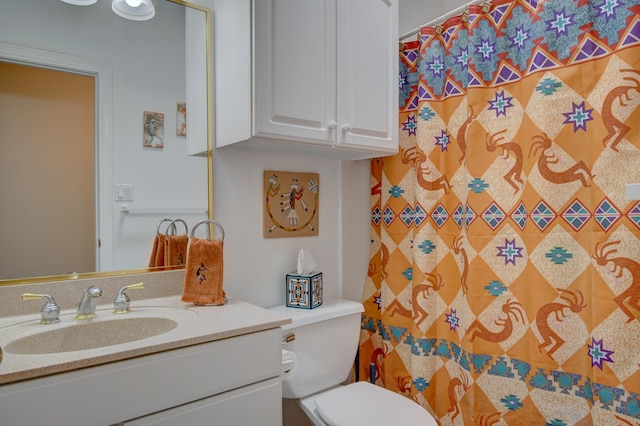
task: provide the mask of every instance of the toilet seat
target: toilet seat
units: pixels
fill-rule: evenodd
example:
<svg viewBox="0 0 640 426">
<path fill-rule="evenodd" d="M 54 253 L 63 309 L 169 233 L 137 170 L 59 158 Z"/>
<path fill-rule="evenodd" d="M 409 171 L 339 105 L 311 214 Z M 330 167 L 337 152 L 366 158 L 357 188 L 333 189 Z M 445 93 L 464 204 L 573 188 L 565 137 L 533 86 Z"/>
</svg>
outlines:
<svg viewBox="0 0 640 426">
<path fill-rule="evenodd" d="M 426 426 L 437 425 L 436 421 L 423 407 L 411 400 L 399 394 L 367 382 L 358 382 L 335 388 L 318 396 L 315 400 L 317 412 L 328 425 L 336 426 L 361 425 L 365 424 L 369 426 L 384 425 L 410 425 L 417 424 Z"/>
</svg>

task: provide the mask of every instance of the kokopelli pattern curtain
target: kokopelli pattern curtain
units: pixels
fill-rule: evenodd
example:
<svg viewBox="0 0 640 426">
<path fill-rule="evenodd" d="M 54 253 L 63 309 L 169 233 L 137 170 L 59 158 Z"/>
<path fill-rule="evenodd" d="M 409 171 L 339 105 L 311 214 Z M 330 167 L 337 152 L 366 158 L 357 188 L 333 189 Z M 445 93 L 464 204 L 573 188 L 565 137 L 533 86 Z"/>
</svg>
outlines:
<svg viewBox="0 0 640 426">
<path fill-rule="evenodd" d="M 416 41 L 404 44 L 400 53 L 400 153 L 371 161 L 372 250 L 365 292 L 360 351 L 360 376 L 408 396 L 427 408 L 442 425 L 589 425 L 640 425 L 640 201 L 626 199 L 626 184 L 640 181 L 640 4 L 633 0 L 494 0 L 491 5 L 471 7 L 468 14 L 450 19 L 437 28 L 423 28 Z"/>
</svg>

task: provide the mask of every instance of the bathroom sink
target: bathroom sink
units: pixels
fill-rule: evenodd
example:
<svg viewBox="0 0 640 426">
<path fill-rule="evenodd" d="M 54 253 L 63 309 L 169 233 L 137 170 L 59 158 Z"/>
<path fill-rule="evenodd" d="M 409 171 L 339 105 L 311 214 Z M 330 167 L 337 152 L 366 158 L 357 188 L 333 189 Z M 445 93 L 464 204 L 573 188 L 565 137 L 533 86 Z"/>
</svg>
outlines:
<svg viewBox="0 0 640 426">
<path fill-rule="evenodd" d="M 144 339 L 166 333 L 176 328 L 179 324 L 172 319 L 160 317 L 125 317 L 106 321 L 88 322 L 84 323 L 80 322 L 71 325 L 49 329 L 44 329 L 40 332 L 24 336 L 10 342 L 3 348 L 6 353 L 39 355 L 46 354 L 72 352 L 99 348 L 131 342 Z"/>
</svg>

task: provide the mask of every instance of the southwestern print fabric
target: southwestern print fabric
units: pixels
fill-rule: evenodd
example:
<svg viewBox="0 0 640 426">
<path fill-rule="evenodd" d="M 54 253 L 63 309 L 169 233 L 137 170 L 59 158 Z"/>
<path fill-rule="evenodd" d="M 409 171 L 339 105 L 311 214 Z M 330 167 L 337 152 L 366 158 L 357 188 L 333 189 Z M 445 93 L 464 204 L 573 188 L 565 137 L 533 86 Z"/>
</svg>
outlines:
<svg viewBox="0 0 640 426">
<path fill-rule="evenodd" d="M 488 11 L 472 5 L 467 16 L 452 18 L 438 28 L 424 28 L 416 41 L 405 44 L 400 54 L 400 154 L 372 161 L 372 251 L 365 291 L 360 351 L 360 369 L 363 379 L 373 372 L 375 383 L 404 394 L 426 407 L 442 425 L 482 424 L 535 425 L 640 425 L 640 201 L 625 199 L 625 184 L 640 181 L 640 2 L 627 0 L 535 0 L 493 1 Z"/>
</svg>

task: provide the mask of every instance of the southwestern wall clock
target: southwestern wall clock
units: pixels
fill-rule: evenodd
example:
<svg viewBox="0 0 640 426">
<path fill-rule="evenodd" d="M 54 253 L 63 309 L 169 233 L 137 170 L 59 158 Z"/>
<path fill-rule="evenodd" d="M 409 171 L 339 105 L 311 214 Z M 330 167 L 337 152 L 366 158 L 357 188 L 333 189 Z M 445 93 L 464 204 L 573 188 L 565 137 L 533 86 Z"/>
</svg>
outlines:
<svg viewBox="0 0 640 426">
<path fill-rule="evenodd" d="M 264 238 L 308 236 L 318 236 L 319 200 L 319 173 L 309 173 L 274 171 L 264 171 L 264 212 L 263 216 L 264 230 Z"/>
</svg>

